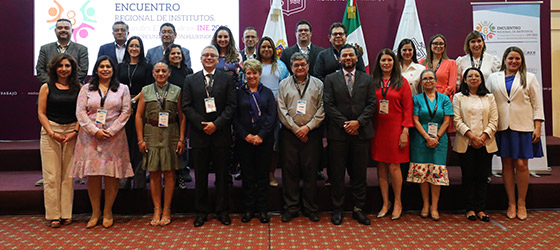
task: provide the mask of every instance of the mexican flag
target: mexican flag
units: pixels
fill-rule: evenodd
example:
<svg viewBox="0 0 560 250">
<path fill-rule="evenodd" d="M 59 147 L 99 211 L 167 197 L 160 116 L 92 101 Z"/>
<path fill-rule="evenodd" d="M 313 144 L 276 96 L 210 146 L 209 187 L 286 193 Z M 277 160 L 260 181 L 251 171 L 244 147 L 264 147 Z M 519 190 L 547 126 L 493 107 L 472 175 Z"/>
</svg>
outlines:
<svg viewBox="0 0 560 250">
<path fill-rule="evenodd" d="M 362 54 L 362 58 L 364 62 L 366 69 L 366 73 L 369 73 L 369 63 L 367 50 L 363 32 L 359 17 L 357 4 L 355 0 L 348 0 L 347 5 L 342 22 L 346 26 L 348 30 L 347 43 L 352 45 L 356 47 Z"/>
</svg>

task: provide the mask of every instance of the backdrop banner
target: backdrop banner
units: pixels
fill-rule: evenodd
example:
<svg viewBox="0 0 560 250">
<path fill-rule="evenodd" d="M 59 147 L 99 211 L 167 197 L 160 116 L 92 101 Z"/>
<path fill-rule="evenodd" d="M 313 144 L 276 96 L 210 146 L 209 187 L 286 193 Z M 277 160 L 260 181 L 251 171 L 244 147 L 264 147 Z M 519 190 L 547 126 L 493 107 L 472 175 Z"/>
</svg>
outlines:
<svg viewBox="0 0 560 250">
<path fill-rule="evenodd" d="M 511 46 L 516 46 L 522 49 L 524 53 L 528 72 L 535 74 L 542 88 L 541 51 L 540 18 L 540 3 L 529 3 L 517 4 L 513 3 L 501 4 L 483 4 L 473 3 L 473 28 L 483 33 L 488 53 L 495 55 L 502 59 L 504 50 Z M 544 153 L 544 157 L 529 160 L 529 168 L 532 173 L 550 173 L 550 169 L 547 162 L 546 139 L 546 131 L 543 122 L 542 126 L 541 141 Z M 495 156 L 492 164 L 494 172 L 502 172 L 502 167 L 500 157 Z"/>
</svg>

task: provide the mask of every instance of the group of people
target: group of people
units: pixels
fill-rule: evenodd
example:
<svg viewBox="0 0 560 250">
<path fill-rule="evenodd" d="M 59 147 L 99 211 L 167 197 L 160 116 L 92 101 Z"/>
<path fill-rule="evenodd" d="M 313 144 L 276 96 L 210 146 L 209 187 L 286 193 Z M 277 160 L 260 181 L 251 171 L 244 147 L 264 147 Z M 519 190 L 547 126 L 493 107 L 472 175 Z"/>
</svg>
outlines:
<svg viewBox="0 0 560 250">
<path fill-rule="evenodd" d="M 56 42 L 42 46 L 37 66 L 38 79 L 43 83 L 40 90 L 38 112 L 42 126 L 41 143 L 46 218 L 52 228 L 72 223 L 73 177 L 86 177 L 92 213 L 86 228 L 96 227 L 101 219 L 104 227 L 113 226 L 112 208 L 120 185 L 144 188 L 148 171 L 154 211 L 150 226 L 164 226 L 171 223 L 171 206 L 176 177 L 185 175 L 184 157 L 195 170 L 195 227 L 203 226 L 212 212 L 223 225 L 231 224 L 228 205 L 230 177 L 227 169 L 232 159 L 240 164 L 245 210 L 240 221 L 248 222 L 256 217 L 262 224 L 271 221 L 267 209 L 268 187 L 278 185 L 273 175 L 276 164 L 282 167 L 282 194 L 285 206 L 281 221 L 288 222 L 302 214 L 312 221 L 319 221 L 316 181 L 325 157 L 333 210 L 331 222 L 336 225 L 342 224 L 345 195 L 345 175 L 349 175 L 353 205 L 352 218 L 367 226 L 372 223 L 365 213 L 367 168 L 370 160 L 377 161 L 377 170 L 383 202 L 377 217 L 401 218 L 403 210 L 401 196 L 403 178 L 401 163 L 408 167 L 406 181 L 420 184 L 423 202 L 420 217 L 439 220 L 438 204 L 441 187 L 449 184 L 446 162 L 449 143 L 448 132 L 455 133 L 453 148 L 461 157 L 462 182 L 465 190 L 466 219 L 488 221 L 490 217 L 485 211 L 487 182 L 491 169 L 491 157 L 495 153 L 502 157 L 504 181 L 508 198 L 507 218 L 525 220 L 527 216 L 525 201 L 529 178 L 528 159 L 543 156 L 539 139 L 544 116 L 540 87 L 535 76 L 527 71 L 523 51 L 516 47 L 507 48 L 501 59 L 487 53 L 482 35 L 476 31 L 469 33 L 464 44 L 466 55 L 454 60 L 447 58 L 445 37 L 439 33 L 430 39 L 426 58 L 418 62 L 415 44 L 409 39 L 401 40 L 396 53 L 387 48 L 378 53 L 371 75 L 366 73 L 360 49 L 346 43 L 347 29 L 342 23 L 333 23 L 329 30 L 330 48 L 324 49 L 311 43 L 312 25 L 304 19 L 296 24 L 297 44 L 288 48 L 278 57 L 273 39 L 265 36 L 259 40 L 256 29 L 249 27 L 243 31 L 244 50 L 237 51 L 232 31 L 223 25 L 217 29 L 209 45 L 202 50 L 200 58 L 203 70 L 192 72 L 189 50 L 173 42 L 177 34 L 172 24 L 164 23 L 160 28 L 161 45 L 150 49 L 145 57 L 142 39 L 136 36 L 128 38 L 128 26 L 120 21 L 113 25 L 114 42 L 101 46 L 90 82 L 81 86 L 87 73 L 87 48 L 71 41 L 72 28 L 70 20 L 60 19 L 55 26 Z M 209 202 L 208 175 L 215 172 L 215 202 Z M 102 183 L 105 187 L 104 206 L 101 211 Z M 391 203 L 389 192 L 389 182 L 394 194 Z M 322 149 L 325 134 L 328 146 Z"/>
</svg>

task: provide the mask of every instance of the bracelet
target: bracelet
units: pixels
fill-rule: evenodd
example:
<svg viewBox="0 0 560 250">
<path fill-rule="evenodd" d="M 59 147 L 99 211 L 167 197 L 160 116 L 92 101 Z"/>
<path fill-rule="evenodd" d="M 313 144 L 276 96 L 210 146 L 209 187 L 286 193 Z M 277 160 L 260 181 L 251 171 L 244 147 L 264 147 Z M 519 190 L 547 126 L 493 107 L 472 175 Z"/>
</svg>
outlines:
<svg viewBox="0 0 560 250">
<path fill-rule="evenodd" d="M 179 142 L 183 143 L 184 144 L 186 143 L 182 140 L 179 140 Z"/>
<path fill-rule="evenodd" d="M 146 141 L 142 140 L 138 142 L 138 146 L 139 145 L 144 142 Z"/>
<path fill-rule="evenodd" d="M 72 131 L 78 133 L 79 133 L 79 131 L 75 129 L 75 130 Z"/>
</svg>

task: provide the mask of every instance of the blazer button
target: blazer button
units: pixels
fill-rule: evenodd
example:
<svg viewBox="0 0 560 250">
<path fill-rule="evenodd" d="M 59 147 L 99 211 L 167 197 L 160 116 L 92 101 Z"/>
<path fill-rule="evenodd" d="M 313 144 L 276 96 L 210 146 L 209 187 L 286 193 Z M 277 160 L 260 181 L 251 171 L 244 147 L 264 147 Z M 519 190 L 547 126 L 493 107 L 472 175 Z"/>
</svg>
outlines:
<svg viewBox="0 0 560 250">
<path fill-rule="evenodd" d="M 508 105 L 511 101 L 509 100 L 507 101 Z"/>
</svg>

